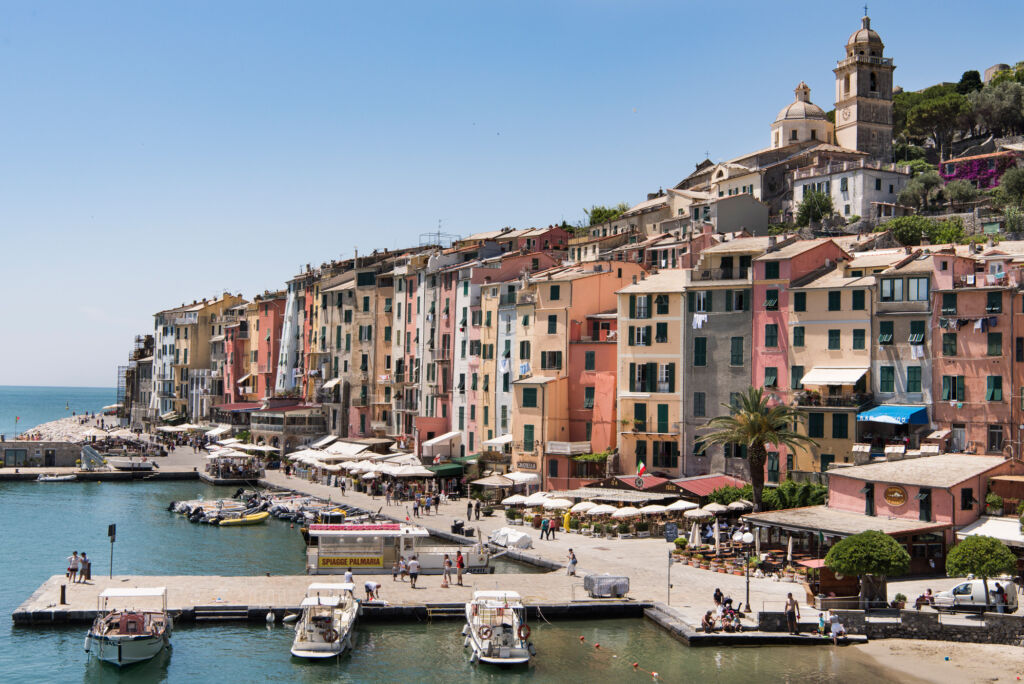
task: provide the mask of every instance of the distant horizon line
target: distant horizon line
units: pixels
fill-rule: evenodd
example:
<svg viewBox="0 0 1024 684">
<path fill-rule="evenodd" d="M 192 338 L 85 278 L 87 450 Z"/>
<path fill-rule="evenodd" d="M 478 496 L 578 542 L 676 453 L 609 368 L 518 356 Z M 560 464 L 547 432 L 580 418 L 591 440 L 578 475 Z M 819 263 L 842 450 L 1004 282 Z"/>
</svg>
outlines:
<svg viewBox="0 0 1024 684">
<path fill-rule="evenodd" d="M 0 385 L 0 388 L 29 389 L 87 389 L 110 390 L 117 390 L 116 386 L 105 387 L 97 386 L 61 386 L 39 385 Z"/>
</svg>

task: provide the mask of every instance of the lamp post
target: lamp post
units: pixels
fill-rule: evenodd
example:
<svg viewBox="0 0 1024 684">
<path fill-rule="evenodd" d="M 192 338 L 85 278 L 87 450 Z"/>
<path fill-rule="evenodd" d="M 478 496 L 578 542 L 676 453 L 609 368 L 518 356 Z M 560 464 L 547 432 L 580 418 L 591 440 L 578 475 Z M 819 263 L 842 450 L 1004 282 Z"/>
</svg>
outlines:
<svg viewBox="0 0 1024 684">
<path fill-rule="evenodd" d="M 752 612 L 750 601 L 749 564 L 750 550 L 750 546 L 754 541 L 754 535 L 748 531 L 737 530 L 732 537 L 733 542 L 743 545 L 745 563 L 746 593 L 746 608 L 748 613 Z"/>
</svg>

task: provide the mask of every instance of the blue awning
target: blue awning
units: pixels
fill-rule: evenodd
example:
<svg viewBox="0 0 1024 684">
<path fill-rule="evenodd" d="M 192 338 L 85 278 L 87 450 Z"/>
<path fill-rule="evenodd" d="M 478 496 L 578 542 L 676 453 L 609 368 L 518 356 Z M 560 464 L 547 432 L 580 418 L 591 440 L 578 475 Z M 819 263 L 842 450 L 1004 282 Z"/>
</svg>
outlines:
<svg viewBox="0 0 1024 684">
<path fill-rule="evenodd" d="M 919 405 L 879 405 L 869 410 L 857 414 L 857 421 L 874 422 L 901 425 L 909 424 L 918 425 L 929 424 L 927 407 Z"/>
</svg>

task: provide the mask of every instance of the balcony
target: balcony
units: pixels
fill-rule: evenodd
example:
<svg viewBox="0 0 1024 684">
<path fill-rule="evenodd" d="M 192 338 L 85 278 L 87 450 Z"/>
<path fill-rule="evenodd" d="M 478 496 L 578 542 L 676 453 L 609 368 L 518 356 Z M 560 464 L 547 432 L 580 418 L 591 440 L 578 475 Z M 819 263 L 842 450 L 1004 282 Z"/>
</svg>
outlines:
<svg viewBox="0 0 1024 684">
<path fill-rule="evenodd" d="M 549 441 L 546 447 L 546 453 L 556 455 L 577 455 L 589 453 L 591 449 L 590 442 L 583 441 L 579 442 Z"/>
<path fill-rule="evenodd" d="M 717 281 L 726 280 L 749 280 L 750 268 L 710 268 L 712 269 L 693 270 L 691 280 L 697 282 Z"/>
<path fill-rule="evenodd" d="M 356 396 L 351 399 L 351 406 L 359 408 L 367 407 L 369 402 L 368 397 L 364 396 Z"/>
<path fill-rule="evenodd" d="M 537 299 L 536 293 L 520 293 L 517 298 L 517 304 L 521 305 L 530 304 L 535 304 Z"/>
<path fill-rule="evenodd" d="M 257 374 L 266 374 L 276 372 L 276 364 L 268 363 L 259 363 L 257 366 Z"/>
<path fill-rule="evenodd" d="M 432 357 L 435 362 L 447 362 L 451 360 L 451 347 L 442 347 L 440 348 L 436 348 L 432 350 Z"/>
<path fill-rule="evenodd" d="M 493 451 L 484 451 L 477 457 L 479 461 L 491 464 L 502 464 L 507 465 L 511 463 L 511 454 Z"/>
<path fill-rule="evenodd" d="M 827 394 L 823 395 L 817 392 L 805 391 L 797 391 L 794 396 L 793 405 L 803 408 L 862 408 L 873 402 L 873 393 L 855 393 Z"/>
<path fill-rule="evenodd" d="M 505 293 L 500 296 L 499 301 L 499 306 L 512 306 L 516 305 L 517 301 L 516 294 Z"/>
<path fill-rule="evenodd" d="M 987 274 L 985 273 L 977 273 L 973 274 L 957 276 L 953 278 L 953 285 L 954 289 L 958 289 L 980 287 L 1017 287 L 1018 283 L 1006 273 Z"/>
<path fill-rule="evenodd" d="M 391 376 L 390 382 L 393 384 L 403 384 L 405 381 L 405 376 L 404 372 L 397 372 Z"/>
<path fill-rule="evenodd" d="M 849 64 L 864 63 L 881 66 L 891 66 L 893 61 L 892 58 L 867 55 L 856 54 L 847 58 L 836 62 L 839 69 Z"/>
</svg>

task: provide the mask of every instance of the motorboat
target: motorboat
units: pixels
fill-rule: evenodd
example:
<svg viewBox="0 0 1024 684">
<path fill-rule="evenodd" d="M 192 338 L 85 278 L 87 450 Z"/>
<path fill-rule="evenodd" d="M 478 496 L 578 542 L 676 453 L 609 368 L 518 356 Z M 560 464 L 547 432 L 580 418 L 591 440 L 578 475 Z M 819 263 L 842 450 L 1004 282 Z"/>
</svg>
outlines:
<svg viewBox="0 0 1024 684">
<path fill-rule="evenodd" d="M 126 471 L 152 471 L 156 465 L 154 461 L 150 460 L 144 456 L 138 458 L 107 456 L 106 461 L 107 465 L 117 470 Z"/>
<path fill-rule="evenodd" d="M 244 526 L 264 523 L 270 515 L 268 511 L 260 511 L 255 513 L 243 514 L 236 517 L 225 518 L 219 521 L 219 526 Z"/>
<path fill-rule="evenodd" d="M 43 474 L 38 477 L 36 481 L 41 482 L 64 482 L 77 480 L 77 476 L 75 474 L 57 475 L 49 475 Z"/>
<path fill-rule="evenodd" d="M 463 634 L 466 638 L 464 645 L 472 649 L 471 661 L 502 665 L 516 665 L 527 664 L 536 651 L 529 639 L 531 631 L 526 621 L 526 613 L 519 593 L 510 591 L 476 591 L 465 607 L 467 623 L 463 629 Z"/>
<path fill-rule="evenodd" d="M 123 666 L 150 660 L 169 646 L 172 629 L 172 620 L 167 612 L 167 593 L 165 587 L 150 588 L 112 588 L 104 590 L 98 597 L 99 615 L 88 632 L 84 644 L 86 653 L 118 666 Z M 160 609 L 141 610 L 136 607 L 146 599 L 160 599 Z M 124 604 L 124 607 L 111 608 L 112 604 Z"/>
<path fill-rule="evenodd" d="M 356 585 L 349 583 L 312 583 L 308 588 L 301 605 L 301 613 L 295 625 L 295 636 L 291 650 L 292 656 L 309 659 L 320 659 L 339 656 L 352 647 L 352 633 L 358 615 L 359 605 L 353 594 Z"/>
</svg>

